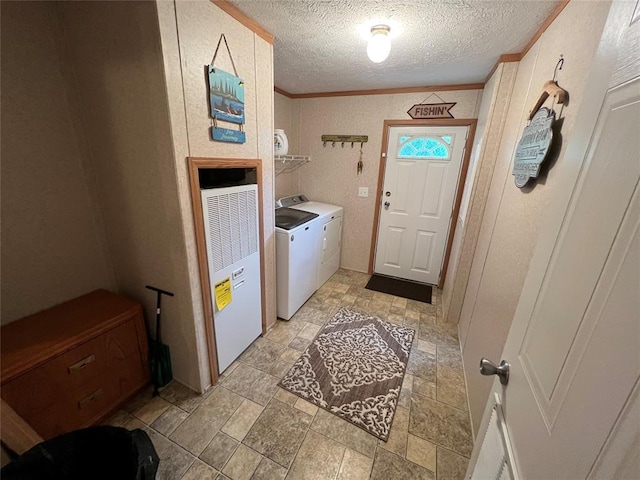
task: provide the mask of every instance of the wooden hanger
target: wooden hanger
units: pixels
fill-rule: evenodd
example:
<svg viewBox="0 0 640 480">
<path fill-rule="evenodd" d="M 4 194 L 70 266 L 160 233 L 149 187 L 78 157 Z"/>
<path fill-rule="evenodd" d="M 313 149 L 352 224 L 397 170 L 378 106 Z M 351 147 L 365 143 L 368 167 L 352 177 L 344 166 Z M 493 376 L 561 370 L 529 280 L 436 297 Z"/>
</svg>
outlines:
<svg viewBox="0 0 640 480">
<path fill-rule="evenodd" d="M 564 104 L 567 99 L 568 95 L 567 91 L 558 86 L 556 79 L 558 70 L 562 70 L 564 62 L 563 56 L 561 55 L 554 69 L 553 79 L 544 83 L 543 91 L 537 101 L 529 116 L 529 120 L 531 120 L 535 114 L 541 107 L 550 95 L 551 96 L 556 97 L 556 102 L 559 104 Z"/>
<path fill-rule="evenodd" d="M 556 102 L 559 104 L 564 104 L 567 96 L 567 91 L 558 86 L 557 82 L 553 80 L 548 80 L 544 85 L 544 89 L 537 101 L 534 107 L 531 111 L 529 116 L 529 120 L 531 120 L 535 114 L 542 106 L 549 96 L 553 96 L 556 97 Z"/>
</svg>

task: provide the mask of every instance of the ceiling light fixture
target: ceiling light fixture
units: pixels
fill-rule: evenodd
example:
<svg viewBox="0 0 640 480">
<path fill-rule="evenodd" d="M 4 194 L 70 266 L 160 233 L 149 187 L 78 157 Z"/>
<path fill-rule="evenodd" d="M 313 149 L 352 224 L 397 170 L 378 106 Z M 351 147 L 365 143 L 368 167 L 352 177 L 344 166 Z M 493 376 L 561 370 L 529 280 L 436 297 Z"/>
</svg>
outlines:
<svg viewBox="0 0 640 480">
<path fill-rule="evenodd" d="M 391 42 L 389 37 L 390 27 L 386 25 L 376 25 L 371 28 L 371 36 L 368 42 L 367 49 L 367 54 L 370 60 L 375 63 L 381 63 L 387 58 L 390 52 Z"/>
</svg>

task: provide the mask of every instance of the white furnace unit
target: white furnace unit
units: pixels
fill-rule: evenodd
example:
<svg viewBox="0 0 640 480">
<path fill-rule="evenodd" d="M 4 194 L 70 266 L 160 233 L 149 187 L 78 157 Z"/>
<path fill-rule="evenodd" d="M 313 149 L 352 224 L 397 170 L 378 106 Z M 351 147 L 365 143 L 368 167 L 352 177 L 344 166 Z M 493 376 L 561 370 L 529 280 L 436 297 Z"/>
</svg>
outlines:
<svg viewBox="0 0 640 480">
<path fill-rule="evenodd" d="M 212 301 L 219 373 L 222 373 L 262 332 L 262 312 L 258 206 L 258 192 L 256 184 L 206 189 L 201 190 L 210 284 L 209 289 Z"/>
</svg>

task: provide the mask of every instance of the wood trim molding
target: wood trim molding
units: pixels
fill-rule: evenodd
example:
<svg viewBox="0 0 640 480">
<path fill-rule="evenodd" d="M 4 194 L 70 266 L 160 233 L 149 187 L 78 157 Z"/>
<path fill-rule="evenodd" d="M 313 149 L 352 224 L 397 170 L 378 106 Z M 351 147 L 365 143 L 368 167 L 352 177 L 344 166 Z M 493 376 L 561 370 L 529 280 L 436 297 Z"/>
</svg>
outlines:
<svg viewBox="0 0 640 480">
<path fill-rule="evenodd" d="M 442 288 L 444 283 L 457 223 L 457 217 L 459 212 L 470 160 L 471 151 L 476 129 L 477 119 L 436 119 L 432 120 L 384 120 L 377 189 L 372 232 L 368 273 L 373 275 L 375 258 L 375 253 L 382 195 L 387 156 L 386 153 L 390 126 L 469 126 L 469 132 L 465 144 L 465 149 L 452 213 L 444 258 L 438 287 Z"/>
<path fill-rule="evenodd" d="M 262 38 L 270 44 L 273 45 L 274 41 L 274 37 L 264 28 L 237 8 L 227 0 L 209 0 L 214 4 L 224 11 L 247 28 Z"/>
<path fill-rule="evenodd" d="M 536 32 L 524 48 L 520 54 L 520 59 L 522 59 L 539 39 L 547 29 L 564 9 L 568 5 L 570 0 L 563 0 L 551 13 L 549 16 Z"/>
<path fill-rule="evenodd" d="M 262 335 L 266 334 L 267 326 L 265 280 L 264 276 L 265 268 L 264 233 L 263 188 L 262 159 L 235 159 L 188 157 L 188 164 L 197 253 L 201 288 L 204 318 L 212 385 L 216 384 L 219 378 L 213 308 L 211 296 L 207 287 L 209 283 L 209 274 L 206 250 L 206 244 L 203 220 L 203 214 L 200 193 L 198 169 L 242 168 L 256 168 L 258 190 L 260 266 L 261 270 L 261 297 Z"/>
<path fill-rule="evenodd" d="M 289 98 L 294 98 L 293 94 L 290 93 L 276 86 L 274 86 L 274 91 Z"/>
<path fill-rule="evenodd" d="M 447 246 L 441 271 L 439 281 L 439 288 L 443 288 L 445 281 L 453 242 L 456 231 L 458 217 L 461 206 L 461 202 L 468 173 L 468 169 L 477 125 L 477 119 L 473 119 L 469 124 L 469 131 L 465 146 L 465 152 L 463 158 L 456 196 L 452 213 Z"/>
<path fill-rule="evenodd" d="M 336 97 L 345 96 L 380 95 L 398 94 L 407 93 L 435 92 L 484 89 L 484 83 L 474 83 L 472 84 L 446 85 L 395 88 L 381 89 L 361 90 L 311 93 L 297 94 L 296 93 L 286 95 L 293 99 L 308 98 Z M 279 92 L 285 94 L 282 90 Z"/>
<path fill-rule="evenodd" d="M 377 241 L 377 237 L 380 214 L 380 209 L 382 198 L 382 194 L 384 179 L 384 175 L 386 167 L 386 152 L 388 141 L 389 129 L 391 120 L 384 120 L 383 125 L 383 130 L 380 155 L 380 159 L 376 192 L 376 197 L 374 211 L 374 215 L 372 233 L 371 237 L 370 252 L 368 271 L 369 275 L 373 274 Z M 406 120 L 409 125 L 420 120 Z"/>
<path fill-rule="evenodd" d="M 513 54 L 504 54 L 499 57 L 499 59 L 498 63 L 504 63 L 515 62 L 520 61 L 522 57 L 520 53 L 517 53 Z"/>
<path fill-rule="evenodd" d="M 209 285 L 209 275 L 207 258 L 202 206 L 199 194 L 199 179 L 198 170 L 202 162 L 195 159 L 188 158 L 189 174 L 192 206 L 194 221 L 195 236 L 200 280 L 203 311 L 210 369 L 211 373 L 211 381 L 212 385 L 217 384 L 219 378 L 215 332 L 213 326 L 213 308 L 207 285 Z"/>
<path fill-rule="evenodd" d="M 562 2 L 555 8 L 529 41 L 521 52 L 501 55 L 486 78 L 485 83 L 488 82 L 491 77 L 495 72 L 500 63 L 516 62 L 520 61 L 540 38 L 547 29 L 564 9 L 568 4 L 570 0 L 562 0 Z"/>
<path fill-rule="evenodd" d="M 501 55 L 486 78 L 485 85 L 490 79 L 493 75 L 501 63 L 517 62 L 521 60 L 522 57 L 520 53 L 515 53 L 511 54 L 505 54 Z"/>
<path fill-rule="evenodd" d="M 454 118 L 450 119 L 446 118 L 447 119 L 431 119 L 413 120 L 409 119 L 391 120 L 385 120 L 384 123 L 389 126 L 465 126 L 469 125 L 473 122 L 477 122 L 477 119 L 458 119 Z"/>
</svg>

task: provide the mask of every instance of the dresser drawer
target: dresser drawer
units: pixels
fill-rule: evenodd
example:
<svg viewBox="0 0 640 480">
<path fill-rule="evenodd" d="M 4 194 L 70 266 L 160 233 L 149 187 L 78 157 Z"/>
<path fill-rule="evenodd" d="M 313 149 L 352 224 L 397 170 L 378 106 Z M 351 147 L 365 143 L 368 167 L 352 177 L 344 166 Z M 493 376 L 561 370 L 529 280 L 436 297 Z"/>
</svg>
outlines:
<svg viewBox="0 0 640 480">
<path fill-rule="evenodd" d="M 91 384 L 105 372 L 112 372 L 118 369 L 123 361 L 131 357 L 137 358 L 137 363 L 143 366 L 138 347 L 134 317 L 124 323 L 58 357 L 43 365 L 9 382 L 2 387 L 2 397 L 18 411 L 22 410 L 31 412 L 51 408 L 63 395 L 79 392 L 86 392 L 86 384 Z"/>
<path fill-rule="evenodd" d="M 15 410 L 44 438 L 48 439 L 60 434 L 92 425 L 101 418 L 123 399 L 130 396 L 146 383 L 146 373 L 138 355 L 134 355 L 120 361 L 116 368 L 103 372 L 100 376 L 90 379 L 84 384 L 73 390 L 64 391 L 52 404 L 45 408 L 21 412 L 19 408 Z"/>
<path fill-rule="evenodd" d="M 52 362 L 52 375 L 64 378 L 72 385 L 81 385 L 88 379 L 93 377 L 112 367 L 126 358 L 139 352 L 135 323 L 135 317 L 132 318 L 121 325 L 106 332 L 102 335 L 73 349 Z"/>
<path fill-rule="evenodd" d="M 0 338 L 0 381 L 2 398 L 45 439 L 95 424 L 142 388 L 149 380 L 147 357 L 148 350 L 141 304 L 122 296 L 103 290 L 97 290 L 3 326 Z"/>
</svg>

